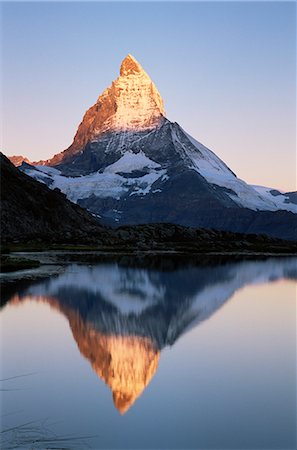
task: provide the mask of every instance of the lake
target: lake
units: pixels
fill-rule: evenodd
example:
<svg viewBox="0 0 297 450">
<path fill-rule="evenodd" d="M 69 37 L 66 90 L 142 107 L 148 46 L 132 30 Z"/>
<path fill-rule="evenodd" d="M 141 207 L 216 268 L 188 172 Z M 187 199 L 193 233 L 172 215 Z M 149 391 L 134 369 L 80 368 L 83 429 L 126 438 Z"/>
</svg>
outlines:
<svg viewBox="0 0 297 450">
<path fill-rule="evenodd" d="M 296 296 L 297 258 L 269 258 L 265 260 L 231 261 L 213 265 L 208 261 L 175 263 L 159 260 L 141 264 L 129 259 L 118 262 L 103 262 L 99 264 L 73 263 L 62 266 L 59 272 L 39 279 L 12 281 L 4 285 L 1 318 L 2 410 L 3 448 L 171 449 L 296 449 Z"/>
</svg>

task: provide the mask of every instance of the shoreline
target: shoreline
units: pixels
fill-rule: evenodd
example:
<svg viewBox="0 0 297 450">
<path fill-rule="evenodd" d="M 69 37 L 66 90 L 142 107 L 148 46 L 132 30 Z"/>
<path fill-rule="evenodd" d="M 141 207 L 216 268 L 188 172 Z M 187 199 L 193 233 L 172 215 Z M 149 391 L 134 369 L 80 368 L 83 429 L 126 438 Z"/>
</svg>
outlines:
<svg viewBox="0 0 297 450">
<path fill-rule="evenodd" d="M 231 261 L 254 260 L 260 260 L 274 258 L 280 258 L 297 257 L 297 253 L 289 252 L 259 252 L 243 250 L 198 252 L 198 251 L 181 252 L 176 250 L 132 250 L 120 251 L 110 250 L 108 251 L 95 248 L 87 250 L 79 249 L 61 249 L 32 250 L 24 249 L 1 255 L 0 285 L 11 279 L 17 280 L 33 276 L 38 273 L 42 276 L 50 276 L 54 274 L 56 267 L 59 272 L 64 267 L 73 264 L 92 264 L 100 264 L 117 263 L 121 265 L 126 265 L 138 267 L 150 267 L 158 269 L 163 267 L 190 266 L 221 265 Z"/>
</svg>

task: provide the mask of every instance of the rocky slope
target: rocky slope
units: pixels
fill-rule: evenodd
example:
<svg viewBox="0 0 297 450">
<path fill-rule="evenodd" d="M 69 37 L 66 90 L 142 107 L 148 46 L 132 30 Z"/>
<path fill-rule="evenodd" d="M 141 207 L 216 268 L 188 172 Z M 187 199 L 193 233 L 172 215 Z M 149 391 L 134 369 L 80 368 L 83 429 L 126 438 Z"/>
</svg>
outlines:
<svg viewBox="0 0 297 450">
<path fill-rule="evenodd" d="M 36 181 L 13 166 L 11 162 L 2 154 L 0 154 L 1 182 L 1 242 L 19 240 L 24 243 L 29 239 L 47 241 L 52 239 L 61 241 L 86 239 L 89 234 L 99 237 L 103 229 L 99 224 L 87 211 L 67 200 L 66 196 L 57 190 L 51 190 L 46 186 Z"/>
</svg>

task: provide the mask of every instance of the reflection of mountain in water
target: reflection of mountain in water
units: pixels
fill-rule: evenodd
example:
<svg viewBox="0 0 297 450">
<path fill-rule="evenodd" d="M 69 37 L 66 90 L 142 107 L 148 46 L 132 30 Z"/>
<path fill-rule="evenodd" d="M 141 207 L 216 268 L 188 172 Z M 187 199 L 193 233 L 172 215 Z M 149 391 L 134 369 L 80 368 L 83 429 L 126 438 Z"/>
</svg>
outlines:
<svg viewBox="0 0 297 450">
<path fill-rule="evenodd" d="M 121 413 L 126 412 L 147 386 L 156 371 L 161 349 L 168 345 L 172 345 L 182 333 L 209 317 L 229 299 L 235 291 L 248 284 L 271 281 L 283 278 L 297 278 L 296 258 L 284 258 L 255 262 L 249 261 L 209 267 L 193 267 L 168 271 L 162 271 L 122 267 L 115 264 L 91 266 L 70 265 L 64 273 L 19 291 L 11 300 L 16 302 L 27 299 L 46 302 L 63 313 L 68 318 L 71 329 L 80 351 L 90 362 L 94 370 L 112 390 L 115 405 Z"/>
</svg>

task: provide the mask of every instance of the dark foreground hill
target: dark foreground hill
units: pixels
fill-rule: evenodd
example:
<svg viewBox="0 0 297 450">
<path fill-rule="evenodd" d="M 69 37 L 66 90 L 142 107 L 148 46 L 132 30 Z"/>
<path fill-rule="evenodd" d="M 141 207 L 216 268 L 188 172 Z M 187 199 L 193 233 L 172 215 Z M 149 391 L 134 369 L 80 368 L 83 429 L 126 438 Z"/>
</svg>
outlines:
<svg viewBox="0 0 297 450">
<path fill-rule="evenodd" d="M 6 247 L 12 245 L 29 246 L 42 249 L 55 245 L 63 246 L 71 244 L 78 249 L 87 244 L 94 248 L 123 253 L 127 252 L 144 251 L 160 252 L 172 251 L 183 253 L 208 252 L 234 252 L 293 253 L 297 251 L 296 243 L 254 234 L 246 235 L 209 229 L 205 229 L 184 227 L 172 224 L 151 224 L 121 227 L 117 229 L 112 229 L 102 226 L 94 217 L 81 207 L 71 202 L 58 190 L 51 190 L 44 184 L 37 181 L 18 170 L 5 156 L 1 154 L 1 241 Z"/>
<path fill-rule="evenodd" d="M 13 166 L 13 164 L 1 153 L 1 242 L 16 240 L 24 242 L 31 239 L 52 240 L 73 238 L 74 240 L 87 238 L 90 235 L 98 235 L 102 229 L 96 219 L 95 219 L 81 207 L 67 200 L 66 196 L 58 190 L 50 190 L 47 186 L 36 181 Z"/>
</svg>

